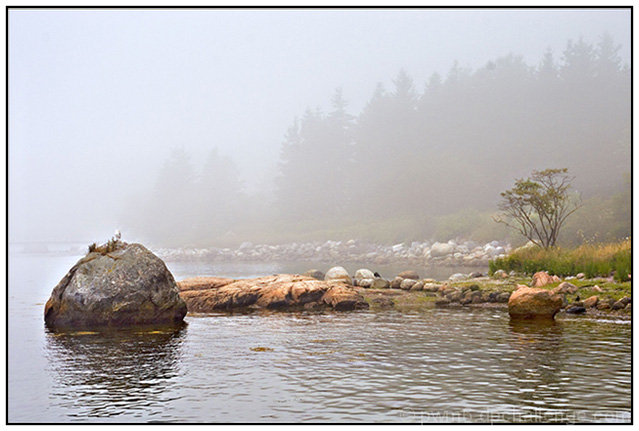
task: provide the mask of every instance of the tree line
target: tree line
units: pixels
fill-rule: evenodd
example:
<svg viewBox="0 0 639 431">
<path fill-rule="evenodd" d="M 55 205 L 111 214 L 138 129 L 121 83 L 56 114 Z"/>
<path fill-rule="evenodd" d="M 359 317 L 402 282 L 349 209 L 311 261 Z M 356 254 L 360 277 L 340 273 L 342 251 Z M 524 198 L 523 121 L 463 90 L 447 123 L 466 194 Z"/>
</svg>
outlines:
<svg viewBox="0 0 639 431">
<path fill-rule="evenodd" d="M 309 109 L 293 121 L 283 139 L 274 196 L 243 196 L 239 176 L 231 161 L 213 153 L 196 181 L 187 163 L 178 159 L 168 162 L 154 192 L 159 203 L 166 194 L 180 195 L 177 207 L 196 204 L 201 211 L 189 214 L 188 224 L 200 228 L 215 219 L 214 237 L 230 230 L 247 232 L 289 230 L 352 234 L 367 232 L 363 225 L 389 230 L 409 225 L 415 236 L 423 238 L 436 234 L 439 219 L 473 210 L 479 213 L 495 211 L 500 192 L 533 169 L 566 167 L 575 177 L 573 185 L 585 200 L 609 197 L 629 188 L 623 177 L 630 172 L 630 68 L 619 59 L 619 45 L 606 33 L 593 45 L 583 40 L 569 41 L 559 56 L 548 50 L 536 65 L 527 65 L 521 56 L 512 54 L 494 59 L 473 71 L 455 62 L 445 75 L 434 73 L 426 83 L 416 83 L 404 69 L 395 76 L 389 89 L 380 83 L 361 112 L 352 114 L 340 88 L 334 92 L 329 110 Z M 154 237 L 169 229 L 179 229 L 186 221 L 177 209 L 174 214 L 163 214 L 164 223 L 149 223 L 148 229 L 155 229 Z M 623 205 L 614 216 L 616 233 L 629 231 L 630 216 Z M 263 207 L 259 216 L 248 214 L 240 207 L 258 199 Z M 189 195 L 187 182 L 199 184 L 197 196 Z M 200 236 L 201 230 L 193 228 L 193 235 Z M 146 208 L 153 208 L 152 195 Z"/>
</svg>

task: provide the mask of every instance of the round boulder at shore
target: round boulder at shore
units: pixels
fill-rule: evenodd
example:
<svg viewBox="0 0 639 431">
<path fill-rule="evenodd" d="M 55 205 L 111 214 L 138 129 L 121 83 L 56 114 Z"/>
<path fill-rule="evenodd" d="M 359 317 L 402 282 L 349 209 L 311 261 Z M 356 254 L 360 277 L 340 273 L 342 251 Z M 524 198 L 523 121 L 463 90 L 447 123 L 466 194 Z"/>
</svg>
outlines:
<svg viewBox="0 0 639 431">
<path fill-rule="evenodd" d="M 140 325 L 180 325 L 187 312 L 186 304 L 180 297 L 176 282 L 162 260 L 140 244 L 132 244 L 120 243 L 114 250 L 107 252 L 90 252 L 76 263 L 53 290 L 51 295 L 45 306 L 45 322 L 48 327 L 55 328 L 122 327 Z"/>
<path fill-rule="evenodd" d="M 324 279 L 327 281 L 334 280 L 341 281 L 350 285 L 353 285 L 352 280 L 348 273 L 346 269 L 340 266 L 336 266 L 331 268 L 327 271 Z"/>
</svg>

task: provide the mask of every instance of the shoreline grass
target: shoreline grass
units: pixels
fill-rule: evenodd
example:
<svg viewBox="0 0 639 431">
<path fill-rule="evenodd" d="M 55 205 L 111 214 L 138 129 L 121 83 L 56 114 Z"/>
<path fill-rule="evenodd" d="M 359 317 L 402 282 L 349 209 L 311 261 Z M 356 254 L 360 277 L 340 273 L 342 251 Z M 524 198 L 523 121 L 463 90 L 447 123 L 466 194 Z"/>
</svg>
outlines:
<svg viewBox="0 0 639 431">
<path fill-rule="evenodd" d="M 536 246 L 517 249 L 505 258 L 498 258 L 489 262 L 489 270 L 491 274 L 500 269 L 508 272 L 513 271 L 525 274 L 533 274 L 539 271 L 547 271 L 551 274 L 563 277 L 576 275 L 583 272 L 587 278 L 614 276 L 615 280 L 622 282 L 630 280 L 629 274 L 632 272 L 631 239 L 629 238 L 618 242 L 602 244 L 585 244 L 573 249 L 557 247 L 545 249 Z"/>
</svg>

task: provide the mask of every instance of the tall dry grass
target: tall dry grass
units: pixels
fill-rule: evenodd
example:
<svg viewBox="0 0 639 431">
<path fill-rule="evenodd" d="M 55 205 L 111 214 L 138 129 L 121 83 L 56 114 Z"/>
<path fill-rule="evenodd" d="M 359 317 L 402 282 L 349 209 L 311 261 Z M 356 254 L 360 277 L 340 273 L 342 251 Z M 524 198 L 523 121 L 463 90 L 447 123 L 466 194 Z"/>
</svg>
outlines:
<svg viewBox="0 0 639 431">
<path fill-rule="evenodd" d="M 631 238 L 617 242 L 601 244 L 584 244 L 576 248 L 571 249 L 556 247 L 545 249 L 538 247 L 527 247 L 518 249 L 505 258 L 492 260 L 489 265 L 491 273 L 499 269 L 507 271 L 513 270 L 521 273 L 532 274 L 538 271 L 547 271 L 552 274 L 563 276 L 575 275 L 582 272 L 589 278 L 600 276 L 605 277 L 613 274 L 616 281 L 627 281 L 632 270 L 631 247 Z"/>
</svg>

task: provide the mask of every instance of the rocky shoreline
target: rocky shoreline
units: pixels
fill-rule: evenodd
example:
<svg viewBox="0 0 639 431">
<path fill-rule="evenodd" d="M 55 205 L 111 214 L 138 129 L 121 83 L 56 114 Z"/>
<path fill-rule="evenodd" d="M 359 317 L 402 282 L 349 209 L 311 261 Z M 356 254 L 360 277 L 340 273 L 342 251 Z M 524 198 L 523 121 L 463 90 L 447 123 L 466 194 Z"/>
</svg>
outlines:
<svg viewBox="0 0 639 431">
<path fill-rule="evenodd" d="M 368 262 L 372 265 L 377 265 L 397 263 L 406 265 L 415 264 L 425 265 L 434 264 L 444 266 L 469 266 L 486 267 L 490 259 L 504 257 L 511 249 L 510 244 L 498 241 L 481 244 L 472 241 L 450 240 L 446 242 L 421 242 L 401 243 L 393 245 L 382 245 L 352 239 L 347 241 L 335 241 L 292 243 L 275 245 L 244 243 L 237 248 L 158 248 L 153 251 L 165 261 L 184 261 L 203 260 L 216 262 L 310 261 L 319 263 L 342 262 Z"/>
<path fill-rule="evenodd" d="M 252 279 L 237 280 L 212 277 L 199 277 L 178 281 L 180 295 L 186 303 L 190 313 L 199 313 L 263 309 L 289 311 L 331 309 L 341 311 L 364 309 L 394 309 L 400 311 L 416 311 L 431 308 L 457 308 L 474 307 L 507 309 L 513 317 L 552 317 L 558 313 L 562 315 L 614 315 L 620 318 L 629 318 L 632 307 L 631 298 L 623 285 L 618 285 L 608 279 L 582 279 L 571 278 L 567 281 L 541 272 L 529 277 L 498 271 L 491 276 L 477 272 L 469 274 L 455 274 L 445 281 L 421 278 L 415 271 L 403 271 L 391 280 L 386 280 L 373 271 L 363 268 L 355 272 L 352 277 L 343 267 L 332 267 L 325 273 L 314 268 L 303 274 L 280 274 Z"/>
</svg>

